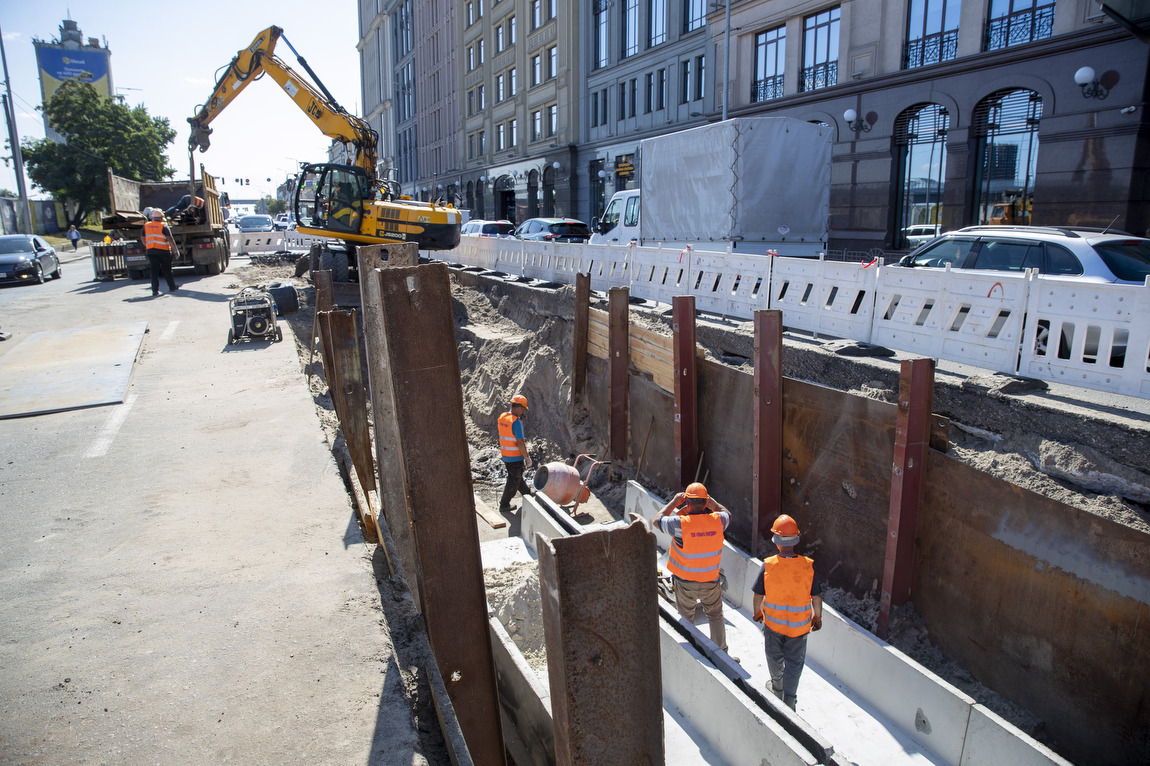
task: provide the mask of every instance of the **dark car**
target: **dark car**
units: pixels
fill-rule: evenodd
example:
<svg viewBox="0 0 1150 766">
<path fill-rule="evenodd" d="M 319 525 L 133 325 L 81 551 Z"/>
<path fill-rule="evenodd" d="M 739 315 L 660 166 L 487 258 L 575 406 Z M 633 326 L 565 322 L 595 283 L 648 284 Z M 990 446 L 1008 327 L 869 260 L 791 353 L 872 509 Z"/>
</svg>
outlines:
<svg viewBox="0 0 1150 766">
<path fill-rule="evenodd" d="M 533 218 L 527 220 L 516 229 L 515 236 L 521 239 L 528 240 L 552 242 L 567 242 L 582 243 L 587 241 L 591 236 L 591 230 L 587 224 L 579 220 L 566 218 Z"/>
<path fill-rule="evenodd" d="M 48 242 L 37 235 L 13 234 L 0 236 L 0 283 L 27 282 L 43 283 L 46 275 L 57 279 L 61 277 L 61 265 L 55 250 Z"/>
<path fill-rule="evenodd" d="M 238 225 L 241 232 L 268 232 L 276 230 L 271 215 L 256 214 L 243 216 L 239 221 Z"/>
</svg>

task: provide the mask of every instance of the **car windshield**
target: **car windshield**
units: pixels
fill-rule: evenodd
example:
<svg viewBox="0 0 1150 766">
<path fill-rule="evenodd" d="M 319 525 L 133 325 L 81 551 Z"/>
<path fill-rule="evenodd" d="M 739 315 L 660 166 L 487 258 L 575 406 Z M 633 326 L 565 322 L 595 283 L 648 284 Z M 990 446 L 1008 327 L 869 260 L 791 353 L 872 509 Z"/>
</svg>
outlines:
<svg viewBox="0 0 1150 766">
<path fill-rule="evenodd" d="M 944 267 L 949 264 L 956 269 L 963 261 L 976 241 L 968 240 L 949 239 L 935 244 L 920 251 L 914 255 L 912 265 L 916 266 L 939 267 Z"/>
<path fill-rule="evenodd" d="M 485 235 L 508 235 L 514 233 L 515 226 L 509 223 L 493 223 L 491 224 L 485 224 L 482 226 L 481 233 Z"/>
<path fill-rule="evenodd" d="M 241 228 L 252 228 L 271 225 L 272 222 L 270 217 L 266 216 L 248 216 L 240 219 L 240 224 Z"/>
<path fill-rule="evenodd" d="M 32 252 L 33 248 L 31 242 L 25 238 L 4 238 L 0 239 L 0 254 L 10 254 L 24 252 Z"/>
<path fill-rule="evenodd" d="M 1144 239 L 1110 241 L 1094 245 L 1094 249 L 1117 278 L 1124 281 L 1143 282 L 1150 274 L 1150 240 Z"/>
<path fill-rule="evenodd" d="M 549 224 L 548 230 L 552 233 L 559 236 L 580 237 L 590 238 L 590 230 L 588 226 L 581 222 L 561 222 Z"/>
</svg>

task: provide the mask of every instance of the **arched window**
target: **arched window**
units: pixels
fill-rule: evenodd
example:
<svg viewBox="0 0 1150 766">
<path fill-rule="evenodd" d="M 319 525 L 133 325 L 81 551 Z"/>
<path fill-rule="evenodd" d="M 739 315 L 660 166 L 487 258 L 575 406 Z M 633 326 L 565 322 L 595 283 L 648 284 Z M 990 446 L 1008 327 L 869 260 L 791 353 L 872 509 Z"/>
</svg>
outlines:
<svg viewBox="0 0 1150 766">
<path fill-rule="evenodd" d="M 554 217 L 556 208 L 555 201 L 555 172 L 553 168 L 545 168 L 543 175 L 543 210 L 542 217 Z"/>
<path fill-rule="evenodd" d="M 974 223 L 1030 224 L 1033 193 L 1039 143 L 1038 130 L 1042 109 L 1042 96 L 1032 91 L 1019 89 L 998 91 L 985 98 L 975 107 L 972 124 L 972 135 L 977 144 L 975 208 L 973 214 Z"/>
<path fill-rule="evenodd" d="M 469 181 L 466 186 L 466 206 L 469 211 L 474 209 L 475 205 L 475 186 L 474 182 Z"/>
<path fill-rule="evenodd" d="M 528 172 L 527 185 L 527 218 L 539 217 L 539 173 L 536 169 Z"/>
<path fill-rule="evenodd" d="M 899 173 L 899 191 L 896 203 L 895 230 L 893 240 L 895 249 L 906 247 L 908 234 L 920 235 L 929 231 L 920 228 L 924 226 L 940 227 L 946 162 L 946 138 L 950 119 L 947 109 L 937 104 L 916 104 L 902 112 L 895 121 L 894 135 Z"/>
<path fill-rule="evenodd" d="M 477 218 L 482 220 L 485 216 L 485 183 L 482 181 L 478 181 L 476 188 L 476 204 Z"/>
</svg>

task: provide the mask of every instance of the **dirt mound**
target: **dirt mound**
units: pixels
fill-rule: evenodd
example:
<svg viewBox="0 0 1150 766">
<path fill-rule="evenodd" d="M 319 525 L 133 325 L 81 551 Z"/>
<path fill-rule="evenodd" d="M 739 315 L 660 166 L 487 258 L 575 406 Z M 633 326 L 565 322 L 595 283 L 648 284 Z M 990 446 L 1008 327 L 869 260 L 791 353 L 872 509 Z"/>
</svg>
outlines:
<svg viewBox="0 0 1150 766">
<path fill-rule="evenodd" d="M 546 678 L 547 662 L 537 562 L 520 562 L 501 568 L 484 569 L 484 577 L 488 600 L 493 611 L 529 664 L 541 677 Z"/>
</svg>

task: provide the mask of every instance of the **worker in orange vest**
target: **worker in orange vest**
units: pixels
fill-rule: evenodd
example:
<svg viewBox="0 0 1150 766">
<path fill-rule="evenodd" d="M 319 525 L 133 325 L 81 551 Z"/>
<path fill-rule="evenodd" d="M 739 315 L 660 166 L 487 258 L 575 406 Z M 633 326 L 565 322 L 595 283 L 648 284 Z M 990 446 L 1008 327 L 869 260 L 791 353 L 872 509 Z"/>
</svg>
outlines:
<svg viewBox="0 0 1150 766">
<path fill-rule="evenodd" d="M 502 414 L 498 419 L 498 430 L 501 454 L 507 473 L 507 479 L 499 508 L 500 512 L 509 512 L 513 510 L 510 504 L 517 491 L 524 495 L 532 495 L 533 491 L 523 478 L 524 470 L 533 466 L 528 452 L 521 420 L 528 410 L 527 399 L 521 394 L 517 394 L 511 398 L 510 411 Z"/>
<path fill-rule="evenodd" d="M 693 623 L 701 603 L 709 624 L 711 640 L 723 651 L 727 651 L 720 579 L 720 566 L 726 529 L 730 521 L 730 512 L 710 495 L 703 484 L 696 482 L 688 485 L 685 492 L 677 493 L 656 515 L 654 522 L 659 529 L 673 538 L 669 552 L 668 567 L 673 575 L 677 609 L 682 616 Z"/>
<path fill-rule="evenodd" d="M 794 549 L 801 537 L 795 520 L 786 514 L 777 517 L 772 527 L 772 539 L 779 552 L 765 560 L 753 586 L 753 619 L 764 624 L 765 650 L 773 693 L 792 709 L 796 709 L 799 680 L 805 663 L 807 639 L 810 632 L 820 630 L 822 626 L 822 608 L 821 587 L 814 570 L 812 559 L 795 554 Z"/>
<path fill-rule="evenodd" d="M 152 296 L 159 296 L 159 278 L 162 272 L 171 293 L 178 289 L 172 272 L 173 256 L 177 249 L 175 241 L 170 228 L 164 223 L 162 211 L 154 208 L 151 212 L 151 220 L 144 224 L 142 239 L 150 267 Z"/>
</svg>

